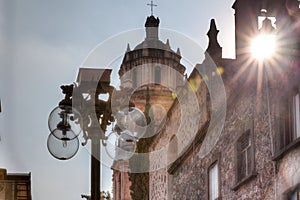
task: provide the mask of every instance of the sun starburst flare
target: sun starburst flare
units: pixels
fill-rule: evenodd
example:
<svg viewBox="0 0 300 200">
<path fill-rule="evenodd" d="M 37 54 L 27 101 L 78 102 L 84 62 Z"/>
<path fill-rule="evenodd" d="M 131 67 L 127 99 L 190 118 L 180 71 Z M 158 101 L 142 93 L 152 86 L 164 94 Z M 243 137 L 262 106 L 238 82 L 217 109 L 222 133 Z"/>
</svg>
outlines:
<svg viewBox="0 0 300 200">
<path fill-rule="evenodd" d="M 267 59 L 271 57 L 275 54 L 276 50 L 276 36 L 272 34 L 273 35 L 264 34 L 260 34 L 262 35 L 259 35 L 255 38 L 252 41 L 251 51 L 253 55 L 255 58 L 260 60 Z"/>
</svg>

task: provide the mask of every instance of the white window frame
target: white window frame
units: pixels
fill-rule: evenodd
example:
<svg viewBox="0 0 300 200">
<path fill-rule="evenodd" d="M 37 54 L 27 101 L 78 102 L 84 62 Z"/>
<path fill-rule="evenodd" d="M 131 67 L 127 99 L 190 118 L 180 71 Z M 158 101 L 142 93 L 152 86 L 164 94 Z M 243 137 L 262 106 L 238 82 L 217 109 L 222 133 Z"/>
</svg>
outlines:
<svg viewBox="0 0 300 200">
<path fill-rule="evenodd" d="M 214 200 L 218 199 L 220 195 L 219 192 L 219 186 L 220 188 L 219 181 L 219 169 L 218 162 L 215 162 L 214 164 L 209 167 L 208 174 L 208 190 L 209 200 Z"/>
</svg>

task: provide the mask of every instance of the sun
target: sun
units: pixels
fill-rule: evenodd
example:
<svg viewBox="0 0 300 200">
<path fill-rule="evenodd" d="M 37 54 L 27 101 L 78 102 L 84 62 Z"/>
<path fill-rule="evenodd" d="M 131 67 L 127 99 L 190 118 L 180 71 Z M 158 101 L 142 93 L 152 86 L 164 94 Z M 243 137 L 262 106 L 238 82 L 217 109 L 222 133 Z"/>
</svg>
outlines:
<svg viewBox="0 0 300 200">
<path fill-rule="evenodd" d="M 257 59 L 261 60 L 272 57 L 274 54 L 276 50 L 276 40 L 275 35 L 271 34 L 261 34 L 252 40 L 251 51 L 253 56 Z"/>
</svg>

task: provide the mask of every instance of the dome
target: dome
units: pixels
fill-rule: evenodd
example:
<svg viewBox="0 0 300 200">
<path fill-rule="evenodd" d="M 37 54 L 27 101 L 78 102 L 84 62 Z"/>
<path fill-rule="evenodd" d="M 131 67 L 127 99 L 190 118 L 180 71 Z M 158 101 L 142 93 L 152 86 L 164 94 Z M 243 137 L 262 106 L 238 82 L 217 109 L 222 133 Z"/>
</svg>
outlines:
<svg viewBox="0 0 300 200">
<path fill-rule="evenodd" d="M 134 49 L 134 50 L 143 49 L 149 48 L 158 49 L 164 50 L 171 51 L 173 52 L 168 44 L 169 43 L 164 43 L 158 39 L 154 40 L 149 40 L 146 38 L 143 42 L 137 45 Z"/>
</svg>

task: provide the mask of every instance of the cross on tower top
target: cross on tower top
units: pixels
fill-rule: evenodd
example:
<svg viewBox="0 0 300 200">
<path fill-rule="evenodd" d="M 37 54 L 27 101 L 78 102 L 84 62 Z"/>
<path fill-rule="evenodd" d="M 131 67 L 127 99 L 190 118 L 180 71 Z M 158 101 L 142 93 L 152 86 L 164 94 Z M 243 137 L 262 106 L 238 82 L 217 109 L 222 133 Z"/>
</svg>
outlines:
<svg viewBox="0 0 300 200">
<path fill-rule="evenodd" d="M 153 7 L 157 7 L 157 5 L 153 3 L 153 0 L 151 0 L 151 3 L 149 4 L 147 4 L 147 6 L 151 6 L 151 16 L 153 16 Z"/>
</svg>

